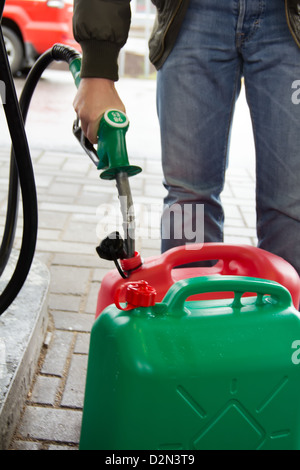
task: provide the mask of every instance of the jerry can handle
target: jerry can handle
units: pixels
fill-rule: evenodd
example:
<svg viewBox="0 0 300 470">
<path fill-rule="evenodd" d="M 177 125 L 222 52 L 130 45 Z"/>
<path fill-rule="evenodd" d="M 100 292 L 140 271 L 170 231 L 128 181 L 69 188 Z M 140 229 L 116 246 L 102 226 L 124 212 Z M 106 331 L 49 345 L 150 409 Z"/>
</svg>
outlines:
<svg viewBox="0 0 300 470">
<path fill-rule="evenodd" d="M 255 273 L 275 272 L 273 265 L 277 266 L 277 270 L 287 270 L 287 263 L 277 256 L 253 246 L 243 245 L 229 245 L 222 243 L 205 243 L 203 244 L 193 244 L 180 246 L 167 251 L 164 255 L 164 265 L 167 271 L 179 266 L 195 262 L 215 260 L 223 262 L 224 265 L 222 271 L 225 274 L 229 275 L 233 274 L 236 275 L 236 272 L 232 272 L 231 262 L 235 261 L 247 267 L 248 271 L 251 269 L 251 276 L 255 278 Z"/>
<path fill-rule="evenodd" d="M 186 279 L 179 281 L 172 286 L 167 293 L 162 302 L 167 306 L 167 310 L 171 316 L 181 316 L 185 314 L 184 304 L 187 298 L 197 294 L 213 292 L 234 292 L 234 299 L 231 307 L 240 310 L 243 305 L 241 301 L 242 296 L 246 293 L 257 293 L 256 305 L 261 306 L 265 305 L 263 297 L 267 295 L 276 300 L 277 304 L 279 303 L 283 310 L 292 306 L 292 300 L 291 295 L 287 289 L 276 282 L 255 278 L 232 276 L 205 276 L 201 277 Z"/>
</svg>

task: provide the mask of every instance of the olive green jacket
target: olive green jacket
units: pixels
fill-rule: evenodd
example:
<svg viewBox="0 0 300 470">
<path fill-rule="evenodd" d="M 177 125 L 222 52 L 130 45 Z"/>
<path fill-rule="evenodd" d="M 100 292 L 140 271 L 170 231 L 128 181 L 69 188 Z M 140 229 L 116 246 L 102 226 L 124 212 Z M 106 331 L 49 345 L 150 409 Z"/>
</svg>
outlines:
<svg viewBox="0 0 300 470">
<path fill-rule="evenodd" d="M 82 77 L 97 77 L 108 78 L 114 81 L 118 80 L 118 56 L 121 48 L 125 45 L 129 33 L 131 18 L 130 0 L 74 0 L 73 28 L 75 39 L 80 43 L 83 52 Z M 150 59 L 157 69 L 161 68 L 173 47 L 189 4 L 189 0 L 151 0 L 157 8 L 157 14 L 153 30 L 149 41 Z M 286 5 L 286 15 L 289 28 L 296 42 L 300 48 L 300 0 L 284 0 Z"/>
</svg>

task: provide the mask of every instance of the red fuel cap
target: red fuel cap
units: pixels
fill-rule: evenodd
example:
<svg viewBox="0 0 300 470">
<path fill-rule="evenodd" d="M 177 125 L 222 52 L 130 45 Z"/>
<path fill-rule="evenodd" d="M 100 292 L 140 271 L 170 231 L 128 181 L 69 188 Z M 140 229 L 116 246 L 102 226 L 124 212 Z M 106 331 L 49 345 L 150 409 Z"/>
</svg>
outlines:
<svg viewBox="0 0 300 470">
<path fill-rule="evenodd" d="M 115 298 L 115 303 L 117 307 L 121 310 L 128 311 L 138 307 L 150 307 L 155 305 L 155 299 L 157 294 L 156 290 L 145 281 L 141 280 L 142 281 L 130 282 L 126 283 L 120 288 L 116 291 Z M 127 306 L 123 308 L 120 304 L 120 299 L 123 293 L 125 289 L 125 299 Z"/>
</svg>

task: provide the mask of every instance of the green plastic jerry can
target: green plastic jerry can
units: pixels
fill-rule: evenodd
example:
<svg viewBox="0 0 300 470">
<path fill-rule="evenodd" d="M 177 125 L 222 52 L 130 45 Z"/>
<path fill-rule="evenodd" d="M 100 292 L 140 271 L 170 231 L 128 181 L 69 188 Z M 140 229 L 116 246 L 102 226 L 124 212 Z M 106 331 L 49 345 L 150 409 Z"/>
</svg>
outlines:
<svg viewBox="0 0 300 470">
<path fill-rule="evenodd" d="M 98 318 L 92 328 L 81 436 L 80 449 L 129 450 L 300 450 L 300 315 L 293 306 L 290 294 L 284 287 L 272 281 L 234 276 L 212 276 L 182 280 L 172 286 L 161 303 L 155 303 L 153 289 L 145 283 L 141 286 L 127 284 L 127 304 L 109 306 Z M 201 301 L 193 301 L 191 296 L 205 292 L 227 292 L 234 292 L 234 299 Z M 245 298 L 244 293 L 257 293 Z"/>
</svg>

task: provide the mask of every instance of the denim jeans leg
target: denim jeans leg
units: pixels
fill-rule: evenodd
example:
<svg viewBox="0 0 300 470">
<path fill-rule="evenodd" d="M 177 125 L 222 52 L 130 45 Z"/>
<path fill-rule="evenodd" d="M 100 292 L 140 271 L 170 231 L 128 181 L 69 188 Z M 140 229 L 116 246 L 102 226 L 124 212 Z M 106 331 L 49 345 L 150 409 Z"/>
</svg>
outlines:
<svg viewBox="0 0 300 470">
<path fill-rule="evenodd" d="M 300 109 L 299 100 L 295 99 L 295 82 L 300 79 L 300 50 L 296 45 L 290 33 L 285 19 L 284 4 L 281 0 L 272 0 L 272 2 L 265 1 L 265 13 L 255 34 L 244 43 L 241 50 L 244 62 L 244 71 L 247 97 L 252 117 L 256 149 L 257 173 L 257 228 L 259 247 L 283 257 L 294 266 L 300 275 Z"/>
<path fill-rule="evenodd" d="M 162 251 L 193 241 L 186 233 L 186 224 L 192 225 L 192 229 L 188 233 L 198 233 L 203 227 L 199 227 L 200 222 L 197 218 L 197 208 L 204 205 L 204 237 L 201 242 L 218 242 L 223 240 L 223 226 L 224 216 L 219 194 L 223 191 L 231 124 L 235 102 L 240 90 L 241 74 L 241 60 L 236 50 L 234 29 L 236 20 L 235 11 L 236 1 L 204 0 L 191 0 L 190 6 L 174 49 L 161 70 L 158 72 L 157 93 L 157 103 L 161 132 L 162 158 L 164 173 L 164 183 L 168 193 L 165 199 L 165 208 L 162 218 Z M 178 211 L 174 211 L 170 229 L 170 209 L 175 207 Z"/>
</svg>

